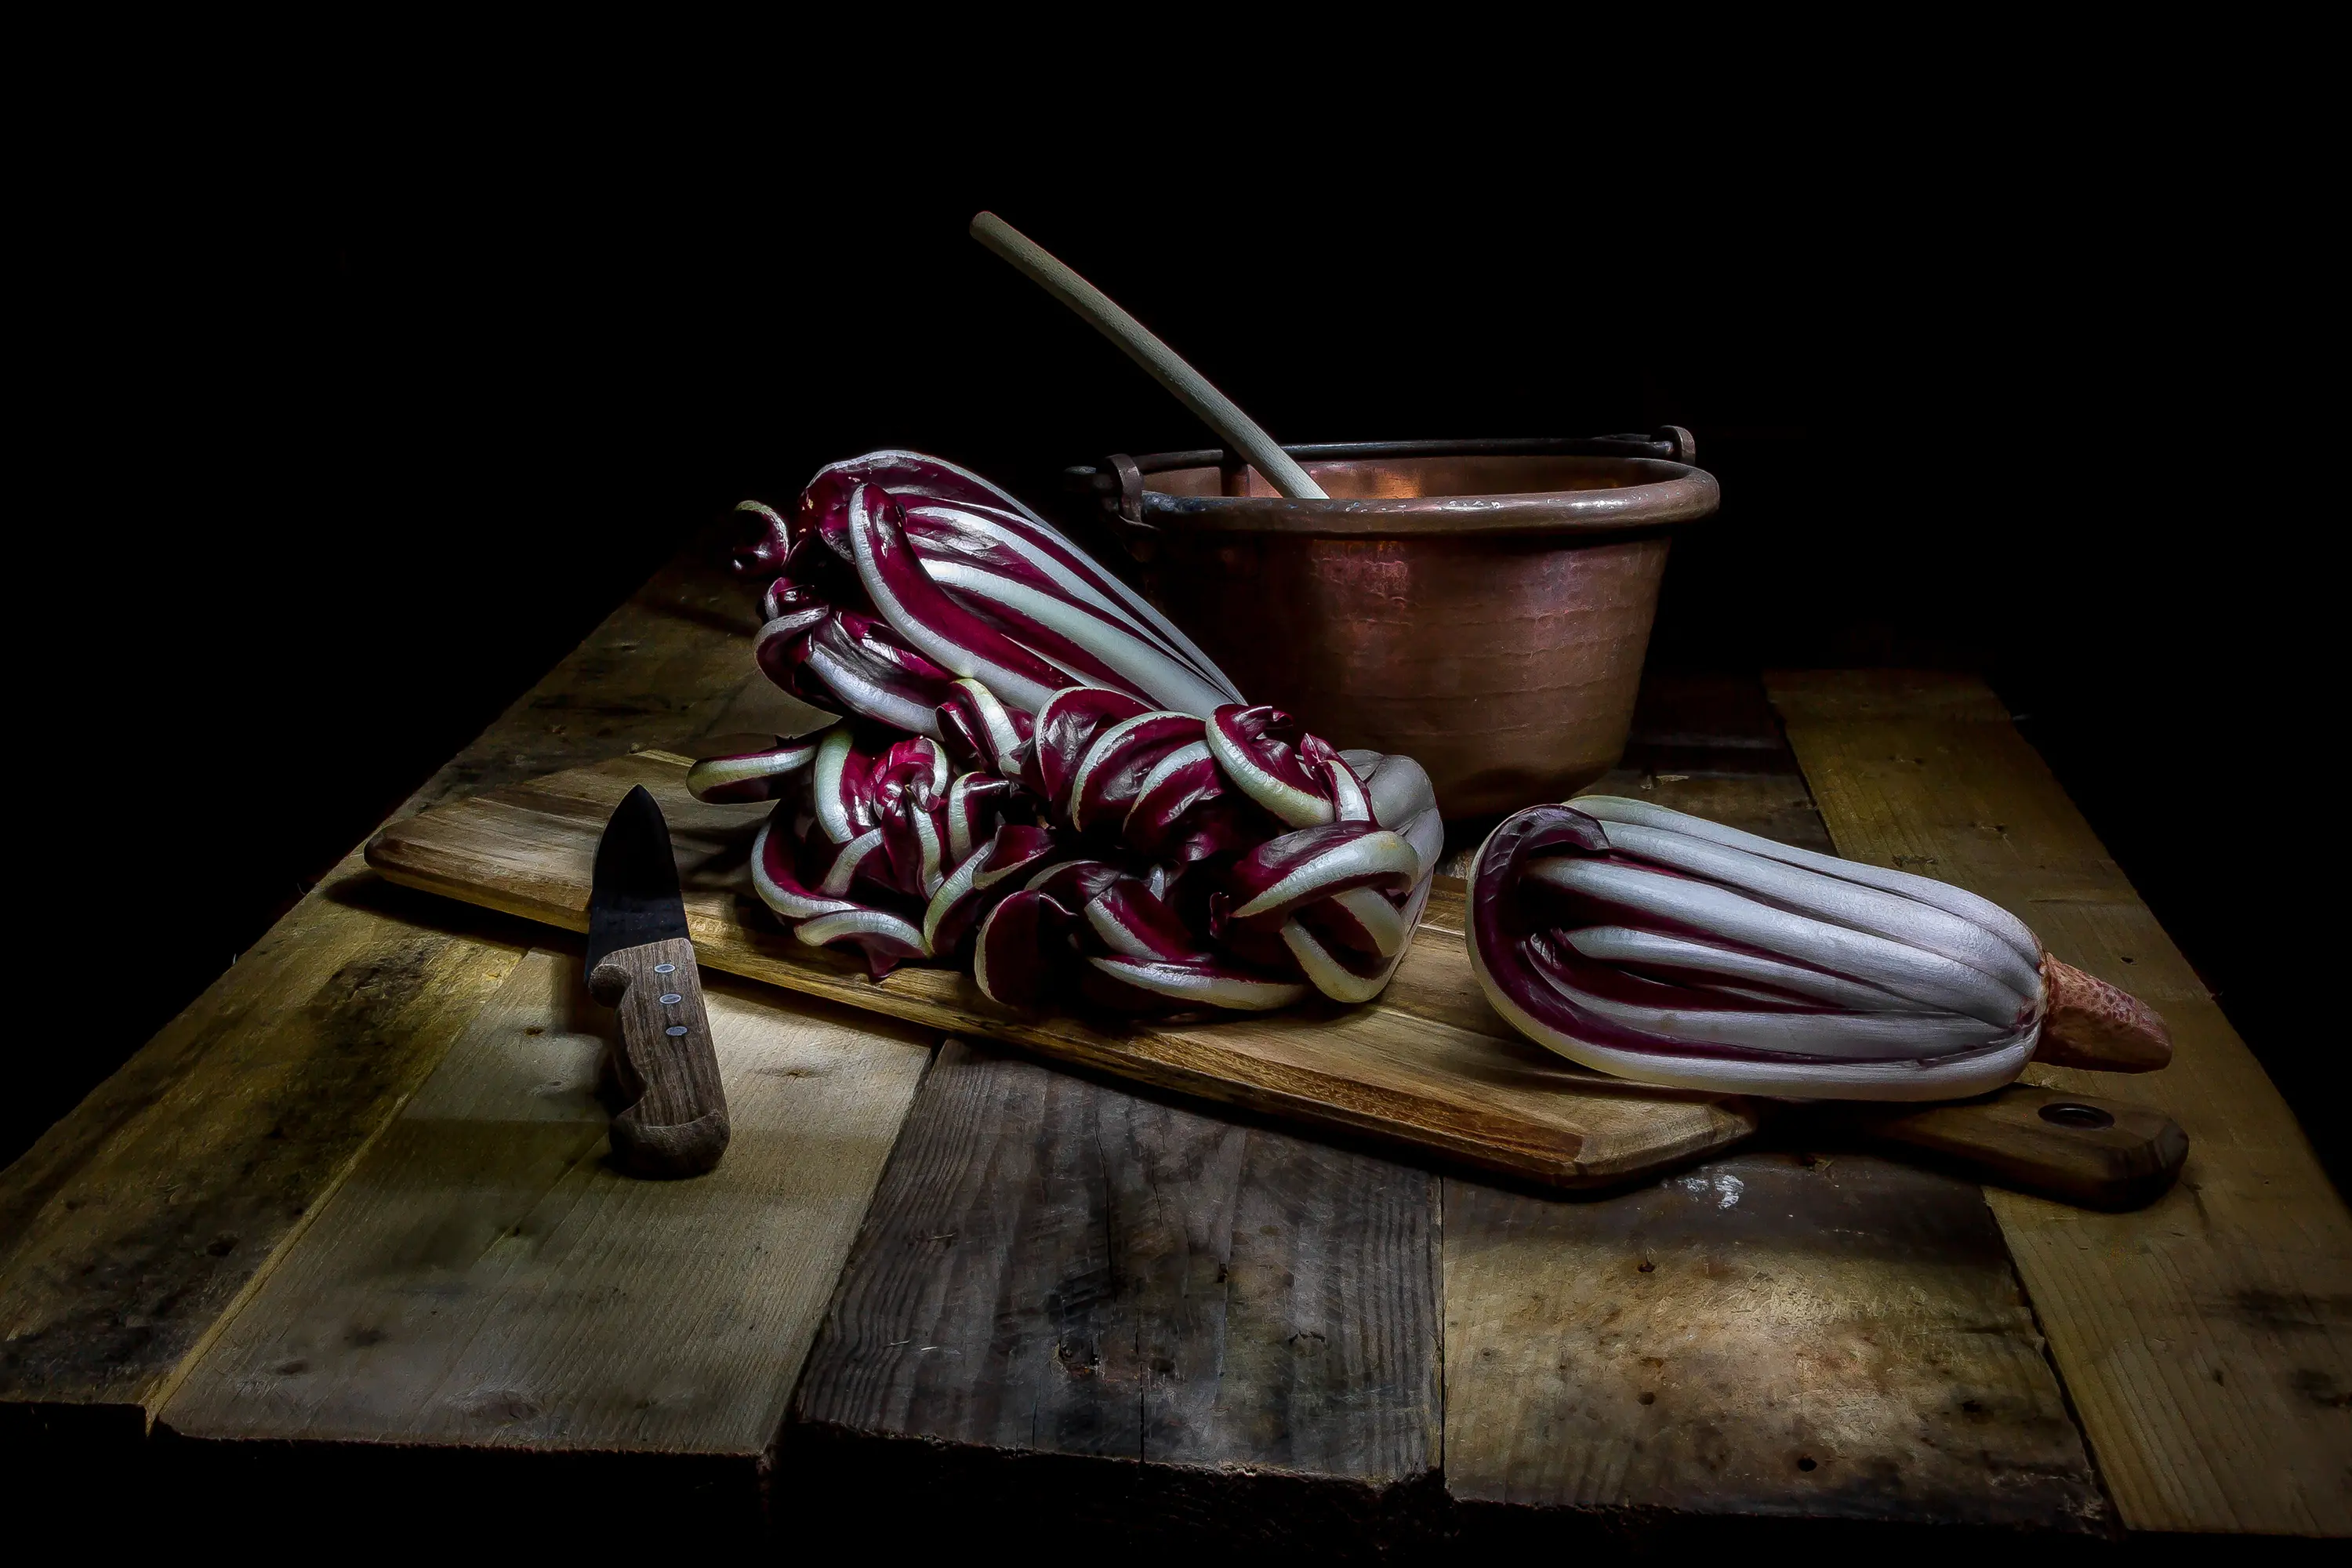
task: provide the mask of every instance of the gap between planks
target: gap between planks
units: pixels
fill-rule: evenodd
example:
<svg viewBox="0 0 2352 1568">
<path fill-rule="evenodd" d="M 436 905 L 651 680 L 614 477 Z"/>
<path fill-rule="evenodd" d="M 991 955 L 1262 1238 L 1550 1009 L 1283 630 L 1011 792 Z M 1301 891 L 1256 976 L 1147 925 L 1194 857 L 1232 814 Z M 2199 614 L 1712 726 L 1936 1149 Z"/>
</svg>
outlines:
<svg viewBox="0 0 2352 1568">
<path fill-rule="evenodd" d="M 609 1016 L 586 999 L 576 954 L 537 949 L 524 957 L 414 1098 L 363 1154 L 163 1411 L 162 1424 L 180 1436 L 215 1439 L 386 1442 L 576 1451 L 699 1454 L 755 1459 L 772 1442 L 795 1376 L 930 1054 L 927 1037 L 905 1028 L 722 982 L 708 993 L 709 1010 L 734 1130 L 727 1158 L 714 1173 L 688 1181 L 638 1181 L 612 1169 L 597 1087 Z"/>
<path fill-rule="evenodd" d="M 2080 1532 L 2099 1530 L 2111 1518 L 1991 1217 L 1976 1184 L 1870 1152 L 1811 1153 L 1781 1149 L 1744 1150 L 1602 1200 L 1562 1203 L 1448 1176 L 1443 1223 L 1446 1487 L 1472 1521 L 1528 1508 L 1657 1510 L 1671 1517 L 1756 1513 Z M 1701 709 L 1714 746 L 1682 745 L 1663 770 L 1647 746 L 1588 792 L 1635 795 L 1810 848 L 1831 844 L 1755 682 L 1719 679 L 1685 694 L 1652 689 L 1651 701 Z"/>
<path fill-rule="evenodd" d="M 415 904 L 371 900 L 373 880 L 353 855 L 150 1043 L 0 1175 L 0 1403 L 46 1409 L 69 1431 L 141 1436 L 201 1350 L 360 1152 L 430 1072 L 448 1041 L 508 976 L 522 950 L 469 920 L 446 931 L 414 921 Z"/>
<path fill-rule="evenodd" d="M 138 1437 L 232 1309 L 266 1276 L 289 1237 L 428 1072 L 531 940 L 506 921 L 419 900 L 376 882 L 354 851 L 204 993 L 0 1175 L 0 1412 L 14 1429 L 110 1441 Z M 746 675 L 744 647 L 757 623 L 738 584 L 691 548 L 666 566 L 394 815 L 639 745 L 679 745 L 759 677 Z"/>
<path fill-rule="evenodd" d="M 2058 957 L 2145 997 L 2167 1016 L 2178 1049 L 2168 1069 L 2142 1077 L 2030 1068 L 2033 1081 L 2153 1107 L 2176 1119 L 2192 1140 L 2189 1160 L 2175 1191 L 2139 1213 L 2106 1215 L 1993 1189 L 1987 1193 L 2126 1526 L 2138 1531 L 2352 1534 L 2352 1223 L 2293 1114 L 2242 1041 L 1991 691 L 1974 679 L 1894 671 L 1768 674 L 1767 685 L 1841 855 L 1968 886 L 2021 914 Z"/>
</svg>

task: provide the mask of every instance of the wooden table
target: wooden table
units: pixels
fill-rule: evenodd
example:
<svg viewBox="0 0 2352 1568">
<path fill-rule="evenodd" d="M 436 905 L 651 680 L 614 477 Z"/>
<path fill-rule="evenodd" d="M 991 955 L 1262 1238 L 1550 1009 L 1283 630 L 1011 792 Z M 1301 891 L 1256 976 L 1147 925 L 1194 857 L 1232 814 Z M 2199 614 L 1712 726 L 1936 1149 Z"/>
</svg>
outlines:
<svg viewBox="0 0 2352 1568">
<path fill-rule="evenodd" d="M 1951 676 L 1818 672 L 1651 682 L 1627 765 L 1606 786 L 1977 888 L 2021 912 L 2063 956 L 2155 1002 L 2177 1031 L 2176 1065 L 2147 1079 L 2037 1077 L 2163 1108 L 2194 1140 L 2179 1189 L 2138 1215 L 2091 1215 L 1843 1148 L 1760 1145 L 1617 1194 L 1572 1202 L 1417 1166 L 747 985 L 713 984 L 738 1135 L 722 1172 L 697 1184 L 633 1184 L 605 1169 L 576 939 L 382 885 L 354 855 L 0 1181 L 0 1426 L 19 1449 L 72 1470 L 327 1510 L 407 1500 L 373 1521 L 428 1528 L 459 1499 L 589 1522 L 623 1511 L 811 1541 L 972 1542 L 1041 1519 L 1105 1544 L 1248 1543 L 1318 1555 L 1831 1529 L 1891 1541 L 1923 1531 L 2352 1534 L 2352 1225 L 2286 1108 L 2186 963 L 1984 686 Z M 745 699 L 751 613 L 738 586 L 690 555 L 666 569 L 403 809 L 637 749 L 679 749 Z"/>
</svg>

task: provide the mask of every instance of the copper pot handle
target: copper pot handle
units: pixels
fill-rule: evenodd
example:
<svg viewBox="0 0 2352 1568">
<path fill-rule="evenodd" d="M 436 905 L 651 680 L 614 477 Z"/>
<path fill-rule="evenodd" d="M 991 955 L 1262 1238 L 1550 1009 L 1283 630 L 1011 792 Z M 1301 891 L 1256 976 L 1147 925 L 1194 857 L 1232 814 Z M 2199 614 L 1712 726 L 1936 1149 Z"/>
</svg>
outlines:
<svg viewBox="0 0 2352 1568">
<path fill-rule="evenodd" d="M 1696 467 L 1696 441 L 1689 429 L 1666 425 L 1647 437 L 1631 434 L 1581 438 L 1379 442 L 1284 446 L 1283 450 L 1300 462 L 1412 457 L 1517 456 L 1588 456 L 1644 458 Z M 1228 471 L 1228 493 L 1241 493 L 1233 485 L 1244 470 L 1239 457 L 1218 447 L 1157 454 L 1140 459 L 1124 452 L 1108 455 L 1097 465 L 1074 467 L 1065 471 L 1066 490 L 1094 497 L 1113 536 L 1134 560 L 1148 563 L 1155 553 L 1162 530 L 1144 518 L 1145 479 L 1149 474 L 1174 468 L 1216 467 Z"/>
</svg>

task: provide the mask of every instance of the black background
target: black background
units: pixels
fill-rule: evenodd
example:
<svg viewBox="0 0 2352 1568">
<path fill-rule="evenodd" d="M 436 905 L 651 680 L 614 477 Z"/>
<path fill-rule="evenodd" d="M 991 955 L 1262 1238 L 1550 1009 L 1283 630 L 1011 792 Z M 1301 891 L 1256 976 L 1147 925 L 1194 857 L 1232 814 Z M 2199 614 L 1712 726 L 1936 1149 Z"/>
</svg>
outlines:
<svg viewBox="0 0 2352 1568">
<path fill-rule="evenodd" d="M 2334 515 L 2303 368 L 2316 305 L 2302 205 L 2186 142 L 2098 142 L 2070 158 L 1966 140 L 1934 156 L 1878 157 L 1860 125 L 1822 147 L 1730 164 L 1553 162 L 1477 178 L 1486 160 L 1365 153 L 1351 184 L 1163 161 L 1043 176 L 1027 158 L 961 174 L 793 140 L 722 182 L 691 143 L 656 154 L 524 138 L 432 152 L 181 157 L 166 145 L 112 198 L 64 200 L 39 233 L 25 309 L 46 342 L 19 539 L 20 749 L 40 900 L 106 968 L 73 1031 L 46 1035 L 3 1155 L 13 1155 L 218 973 L 305 888 L 719 510 L 747 494 L 784 502 L 820 462 L 885 444 L 940 452 L 1047 503 L 1067 462 L 1205 443 L 1192 419 L 1104 342 L 964 237 L 971 211 L 992 205 L 1122 300 L 1285 440 L 1577 434 L 1686 425 L 1727 500 L 1675 548 L 1652 659 L 1688 668 L 1885 662 L 1985 671 L 2343 1170 L 2320 1105 L 2338 1051 L 2324 950 L 2342 919 L 2303 912 L 2338 869 L 2321 683 Z"/>
</svg>

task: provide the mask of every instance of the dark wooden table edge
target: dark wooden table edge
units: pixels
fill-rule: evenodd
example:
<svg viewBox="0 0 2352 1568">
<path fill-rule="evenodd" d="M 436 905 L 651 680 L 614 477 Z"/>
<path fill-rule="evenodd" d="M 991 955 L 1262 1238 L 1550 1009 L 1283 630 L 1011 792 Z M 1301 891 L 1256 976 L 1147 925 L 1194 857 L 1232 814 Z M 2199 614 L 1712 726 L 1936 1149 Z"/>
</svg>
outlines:
<svg viewBox="0 0 2352 1568">
<path fill-rule="evenodd" d="M 123 1525 L 130 1540 L 188 1517 L 231 1517 L 248 1506 L 268 1510 L 274 1528 L 367 1518 L 373 1539 L 446 1542 L 452 1521 L 509 1515 L 517 1538 L 625 1540 L 689 1525 L 706 1542 L 856 1550 L 965 1549 L 1011 1525 L 1075 1526 L 1087 1548 L 1150 1558 L 1210 1549 L 1306 1561 L 1496 1561 L 1495 1552 L 1575 1549 L 1647 1552 L 1854 1547 L 1980 1563 L 1984 1553 L 2148 1563 L 2237 1542 L 2286 1555 L 2328 1550 L 2320 1537 L 2137 1532 L 2080 1519 L 2005 1526 L 1917 1517 L 1851 1518 L 1793 1511 L 1704 1513 L 1637 1506 L 1549 1506 L 1453 1496 L 1442 1468 L 1380 1483 L 1256 1466 L 1198 1467 L 1131 1458 L 994 1447 L 790 1420 L 764 1454 L 658 1455 L 625 1451 L 338 1441 L 217 1440 L 184 1436 L 163 1422 L 149 1433 L 128 1406 L 113 1413 L 134 1430 L 94 1449 L 79 1406 L 61 1429 L 45 1423 L 56 1408 L 17 1404 L 0 1423 L 0 1452 L 10 1456 L 10 1490 L 53 1507 L 136 1503 Z M 396 1498 L 432 1499 L 433 1507 L 386 1508 Z"/>
<path fill-rule="evenodd" d="M 1578 1546 L 1656 1551 L 1847 1544 L 1958 1553 L 1984 1551 L 2077 1553 L 2137 1540 L 2103 1520 L 2069 1518 L 2014 1526 L 1916 1517 L 1860 1518 L 1803 1511 L 1700 1513 L 1640 1506 L 1563 1507 L 1458 1498 L 1449 1489 L 1443 1467 L 1381 1482 L 1260 1467 L 1198 1467 L 1133 1458 L 999 1447 L 788 1420 L 770 1458 L 767 1500 L 772 1520 L 801 1531 L 809 1521 L 804 1499 L 863 1518 L 913 1496 L 953 1519 L 952 1531 L 986 1531 L 992 1518 L 1045 1518 L 1083 1530 L 1090 1547 L 1143 1552 L 1226 1549 L 1318 1560 L 1491 1560 L 1491 1552 L 1519 1548 L 1549 1553 Z M 961 1536 L 942 1534 L 938 1544 L 956 1545 Z"/>
</svg>

